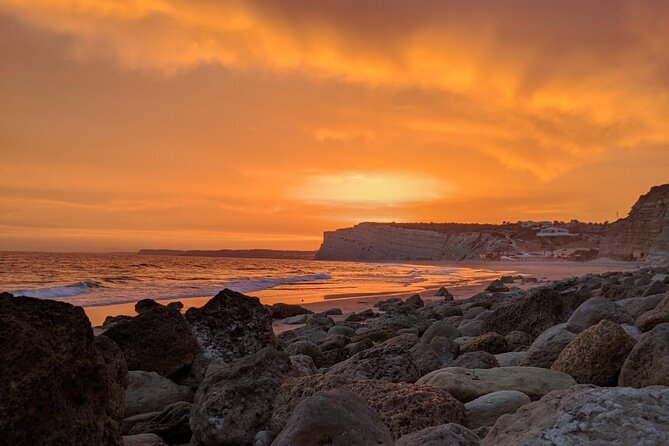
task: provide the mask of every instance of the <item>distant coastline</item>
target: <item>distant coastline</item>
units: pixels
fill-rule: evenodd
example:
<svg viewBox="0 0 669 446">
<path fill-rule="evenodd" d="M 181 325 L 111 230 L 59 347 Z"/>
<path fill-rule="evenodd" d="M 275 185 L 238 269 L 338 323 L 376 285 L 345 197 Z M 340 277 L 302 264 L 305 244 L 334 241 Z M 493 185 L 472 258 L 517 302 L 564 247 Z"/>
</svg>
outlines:
<svg viewBox="0 0 669 446">
<path fill-rule="evenodd" d="M 183 250 L 161 249 L 141 249 L 137 255 L 170 256 L 186 256 L 209 257 L 255 258 L 274 259 L 303 259 L 310 260 L 315 258 L 316 251 L 279 250 L 265 249 L 257 249 L 235 250 L 231 249 L 211 250 Z"/>
</svg>

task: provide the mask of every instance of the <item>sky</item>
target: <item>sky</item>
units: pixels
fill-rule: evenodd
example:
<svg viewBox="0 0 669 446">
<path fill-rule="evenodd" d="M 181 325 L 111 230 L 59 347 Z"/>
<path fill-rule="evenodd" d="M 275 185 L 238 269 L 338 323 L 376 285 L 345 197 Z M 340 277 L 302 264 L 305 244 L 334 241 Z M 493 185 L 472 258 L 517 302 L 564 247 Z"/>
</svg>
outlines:
<svg viewBox="0 0 669 446">
<path fill-rule="evenodd" d="M 669 183 L 669 1 L 582 1 L 310 0 L 0 0 L 0 250 L 125 251 L 143 248 L 208 249 L 235 248 L 318 249 L 324 231 L 368 221 L 498 222 L 524 220 L 612 221 L 627 214 L 632 204 L 653 185 Z"/>
</svg>

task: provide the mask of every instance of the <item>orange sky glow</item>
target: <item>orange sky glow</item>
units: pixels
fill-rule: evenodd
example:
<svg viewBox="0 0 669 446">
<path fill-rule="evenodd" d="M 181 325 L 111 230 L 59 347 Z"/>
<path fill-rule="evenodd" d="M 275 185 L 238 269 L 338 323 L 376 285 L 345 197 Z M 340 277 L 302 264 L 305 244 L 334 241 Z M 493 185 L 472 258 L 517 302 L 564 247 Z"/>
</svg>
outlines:
<svg viewBox="0 0 669 446">
<path fill-rule="evenodd" d="M 669 3 L 665 1 L 550 1 L 249 0 L 0 0 L 0 250 L 133 250 L 141 248 L 236 248 L 317 249 L 323 231 L 367 221 L 432 221 L 487 222 L 566 219 L 602 221 L 624 216 L 634 201 L 652 185 L 669 182 Z"/>
</svg>

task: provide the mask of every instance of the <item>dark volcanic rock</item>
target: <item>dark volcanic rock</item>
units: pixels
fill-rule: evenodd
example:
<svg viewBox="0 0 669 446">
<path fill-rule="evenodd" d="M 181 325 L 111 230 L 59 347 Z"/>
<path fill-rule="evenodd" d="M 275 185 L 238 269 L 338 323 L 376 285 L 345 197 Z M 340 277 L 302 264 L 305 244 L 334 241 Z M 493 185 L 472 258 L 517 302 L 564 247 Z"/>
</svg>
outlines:
<svg viewBox="0 0 669 446">
<path fill-rule="evenodd" d="M 159 306 L 152 309 L 146 310 L 131 320 L 121 321 L 105 331 L 104 335 L 112 339 L 121 349 L 124 353 L 129 370 L 137 370 L 154 371 L 164 376 L 173 376 L 190 365 L 201 350 L 191 332 L 183 316 L 176 310 Z"/>
<path fill-rule="evenodd" d="M 296 374 L 288 355 L 269 347 L 225 365 L 211 364 L 205 378 L 196 393 L 190 419 L 190 424 L 194 437 L 200 442 L 206 445 L 250 444 L 257 432 L 269 428 L 274 400 L 283 381 L 287 378 Z"/>
<path fill-rule="evenodd" d="M 391 434 L 375 412 L 359 397 L 344 389 L 335 389 L 316 393 L 300 402 L 294 410 L 285 427 L 271 445 L 276 446 L 376 446 L 393 446 L 393 440 Z"/>
<path fill-rule="evenodd" d="M 485 291 L 490 292 L 507 292 L 511 290 L 500 280 L 495 280 L 489 284 Z"/>
<path fill-rule="evenodd" d="M 607 320 L 602 320 L 597 324 L 585 330 L 581 333 L 564 348 L 552 366 L 552 369 L 570 374 L 580 384 L 593 384 L 601 386 L 612 386 L 616 385 L 619 373 L 625 359 L 634 346 L 634 340 L 628 336 L 622 327 L 617 323 Z"/>
<path fill-rule="evenodd" d="M 272 320 L 270 312 L 259 302 L 258 298 L 246 296 L 240 293 L 225 289 L 212 298 L 202 308 L 191 308 L 187 310 L 186 317 L 193 333 L 203 349 L 204 357 L 221 360 L 227 362 L 255 353 L 268 346 L 275 347 L 279 344 L 272 330 Z"/>
<path fill-rule="evenodd" d="M 547 288 L 539 288 L 530 292 L 525 296 L 515 300 L 494 310 L 485 320 L 482 327 L 483 332 L 495 332 L 505 335 L 514 330 L 523 331 L 533 336 L 537 336 L 550 327 L 566 321 L 575 309 L 589 297 L 587 293 L 578 292 L 574 293 L 561 293 L 555 290 Z"/>
<path fill-rule="evenodd" d="M 125 390 L 128 385 L 128 371 L 126 361 L 122 351 L 111 339 L 103 335 L 100 335 L 95 338 L 95 346 L 100 353 L 106 365 L 106 372 L 110 385 L 110 396 L 107 413 L 121 425 L 124 418 L 125 394 Z"/>
<path fill-rule="evenodd" d="M 148 421 L 137 423 L 130 430 L 130 435 L 146 433 L 153 433 L 161 437 L 163 441 L 169 445 L 176 445 L 190 442 L 191 432 L 189 421 L 192 404 L 187 402 L 177 402 L 165 407 L 162 412 L 156 415 Z"/>
<path fill-rule="evenodd" d="M 313 314 L 312 311 L 298 305 L 281 303 L 276 303 L 270 307 L 272 318 L 277 319 L 286 319 L 284 318 L 305 314 Z"/>
<path fill-rule="evenodd" d="M 96 347 L 91 326 L 82 308 L 61 302 L 23 297 L 15 297 L 7 293 L 0 293 L 0 443 L 10 445 L 52 445 L 57 446 L 102 445 L 122 445 L 120 427 L 116 419 L 118 415 L 117 384 L 112 379 L 123 375 L 123 367 L 112 349 L 101 354 Z"/>
<path fill-rule="evenodd" d="M 428 427 L 422 430 L 404 436 L 398 439 L 394 446 L 478 446 L 480 442 L 479 438 L 474 432 L 459 424 L 451 423 L 437 426 Z"/>
<path fill-rule="evenodd" d="M 152 299 L 143 299 L 135 303 L 134 309 L 138 313 L 142 313 L 148 310 L 162 306 L 162 305 Z"/>
<path fill-rule="evenodd" d="M 656 326 L 651 330 L 641 336 L 623 364 L 617 385 L 629 387 L 645 387 L 654 385 L 669 386 L 669 323 L 664 323 Z"/>
</svg>

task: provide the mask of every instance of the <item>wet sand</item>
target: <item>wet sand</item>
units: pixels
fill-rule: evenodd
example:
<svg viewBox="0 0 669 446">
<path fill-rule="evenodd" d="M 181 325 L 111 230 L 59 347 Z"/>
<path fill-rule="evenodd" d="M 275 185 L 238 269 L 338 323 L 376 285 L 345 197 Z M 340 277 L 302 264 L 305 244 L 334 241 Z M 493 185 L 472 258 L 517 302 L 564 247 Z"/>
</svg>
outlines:
<svg viewBox="0 0 669 446">
<path fill-rule="evenodd" d="M 442 266 L 453 266 L 497 270 L 505 274 L 510 273 L 533 277 L 544 282 L 593 273 L 634 270 L 638 268 L 638 264 L 604 259 L 588 262 L 546 261 L 481 261 L 447 262 L 406 262 L 413 264 L 426 264 Z M 345 315 L 352 312 L 359 312 L 372 307 L 376 302 L 393 297 L 405 298 L 418 293 L 424 299 L 440 299 L 434 296 L 438 286 L 417 291 L 404 292 L 382 291 L 366 294 L 355 293 L 355 295 L 337 294 L 311 302 L 302 302 L 301 305 L 315 312 L 319 312 L 338 307 Z M 93 327 L 101 325 L 106 316 L 121 315 L 135 315 L 134 302 L 114 305 L 83 307 Z M 458 299 L 464 299 L 482 291 L 488 285 L 484 284 L 466 284 L 455 286 L 451 285 L 447 288 Z M 184 311 L 191 307 L 201 307 L 213 296 L 204 296 L 185 299 L 159 300 L 163 304 L 180 300 L 184 305 Z M 274 320 L 275 333 L 298 327 L 300 325 L 287 325 Z M 263 303 L 268 304 L 277 303 L 277 299 L 267 298 L 261 290 L 251 294 L 260 298 Z M 525 288 L 536 285 L 526 285 Z"/>
</svg>

